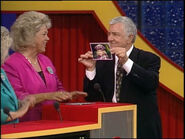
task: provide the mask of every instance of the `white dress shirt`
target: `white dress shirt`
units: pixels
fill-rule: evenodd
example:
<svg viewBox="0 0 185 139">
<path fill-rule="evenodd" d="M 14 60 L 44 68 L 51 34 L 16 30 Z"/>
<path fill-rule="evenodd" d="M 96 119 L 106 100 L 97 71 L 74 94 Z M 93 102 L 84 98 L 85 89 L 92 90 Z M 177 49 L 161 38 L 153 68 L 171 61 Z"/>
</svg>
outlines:
<svg viewBox="0 0 185 139">
<path fill-rule="evenodd" d="M 133 61 L 129 58 L 128 59 L 123 66 L 124 70 L 128 73 L 126 74 L 127 76 L 130 72 L 133 65 Z M 93 80 L 96 74 L 96 69 L 92 70 L 94 71 L 87 71 L 86 69 L 86 75 L 89 80 Z M 115 79 L 114 79 L 116 83 L 116 74 L 117 68 L 118 58 L 119 57 L 115 56 L 115 60 L 114 75 Z M 116 98 L 116 84 L 114 84 L 114 94 L 112 100 L 112 102 L 117 103 Z M 130 49 L 126 52 L 127 56 L 129 57 L 130 54 L 133 49 L 133 44 Z"/>
</svg>

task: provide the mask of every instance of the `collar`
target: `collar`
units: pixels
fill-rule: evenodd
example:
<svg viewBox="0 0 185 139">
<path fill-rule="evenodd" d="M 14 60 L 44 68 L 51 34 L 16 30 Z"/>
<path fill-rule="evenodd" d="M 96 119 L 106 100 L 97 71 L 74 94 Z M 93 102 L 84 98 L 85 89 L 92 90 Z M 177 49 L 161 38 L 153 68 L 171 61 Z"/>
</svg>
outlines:
<svg viewBox="0 0 185 139">
<path fill-rule="evenodd" d="M 132 45 L 128 51 L 126 53 L 129 58 L 131 52 L 132 52 L 134 46 Z"/>
</svg>

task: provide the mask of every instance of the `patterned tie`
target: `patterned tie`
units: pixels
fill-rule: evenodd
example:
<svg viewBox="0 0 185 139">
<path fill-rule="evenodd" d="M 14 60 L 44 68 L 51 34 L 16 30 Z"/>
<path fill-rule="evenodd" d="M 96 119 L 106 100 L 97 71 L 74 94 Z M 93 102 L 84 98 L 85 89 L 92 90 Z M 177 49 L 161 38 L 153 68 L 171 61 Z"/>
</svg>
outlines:
<svg viewBox="0 0 185 139">
<path fill-rule="evenodd" d="M 121 64 L 118 62 L 118 64 L 116 74 L 116 99 L 118 103 L 120 99 L 120 93 L 122 80 L 124 72 L 124 69 L 123 69 Z"/>
</svg>

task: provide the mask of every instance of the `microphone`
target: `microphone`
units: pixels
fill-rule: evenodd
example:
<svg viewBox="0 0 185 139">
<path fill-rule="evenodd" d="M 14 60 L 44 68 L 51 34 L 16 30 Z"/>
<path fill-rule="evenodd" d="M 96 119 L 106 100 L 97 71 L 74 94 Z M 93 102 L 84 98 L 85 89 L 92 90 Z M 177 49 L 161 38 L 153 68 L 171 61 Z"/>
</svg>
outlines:
<svg viewBox="0 0 185 139">
<path fill-rule="evenodd" d="M 59 103 L 55 101 L 54 104 L 54 106 L 58 113 L 61 121 L 62 123 L 62 117 L 60 107 Z"/>
<path fill-rule="evenodd" d="M 4 113 L 8 115 L 11 119 L 13 121 L 14 120 L 10 113 L 10 112 L 9 108 L 5 107 L 3 110 Z M 13 125 L 15 129 L 15 122 Z"/>
<path fill-rule="evenodd" d="M 99 92 L 100 92 L 101 95 L 103 99 L 103 102 L 106 102 L 104 94 L 99 83 L 95 83 L 94 85 L 94 89 Z"/>
</svg>

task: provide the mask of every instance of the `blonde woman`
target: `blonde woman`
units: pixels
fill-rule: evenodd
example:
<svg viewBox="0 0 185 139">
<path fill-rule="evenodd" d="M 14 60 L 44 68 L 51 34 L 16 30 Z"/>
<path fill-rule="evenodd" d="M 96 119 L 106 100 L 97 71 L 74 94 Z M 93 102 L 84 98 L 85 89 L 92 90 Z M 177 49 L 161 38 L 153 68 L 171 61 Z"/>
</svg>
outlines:
<svg viewBox="0 0 185 139">
<path fill-rule="evenodd" d="M 75 96 L 81 95 L 86 96 L 87 94 L 83 92 L 76 91 L 70 92 L 65 91 L 63 87 L 56 74 L 56 70 L 50 59 L 41 53 L 45 53 L 46 45 L 49 40 L 48 34 L 48 30 L 51 26 L 51 20 L 47 15 L 40 12 L 33 11 L 29 11 L 22 14 L 18 17 L 14 23 L 11 28 L 11 35 L 13 39 L 14 44 L 13 48 L 15 52 L 7 59 L 3 66 L 12 85 L 18 98 L 22 99 L 27 96 L 31 95 L 35 97 L 36 99 L 35 107 L 28 112 L 24 117 L 20 119 L 22 121 L 39 120 L 41 119 L 42 105 L 50 103 L 53 103 L 53 101 L 57 101 L 62 102 L 71 99 Z"/>
<path fill-rule="evenodd" d="M 22 117 L 28 110 L 34 100 L 34 98 L 30 96 L 21 101 L 18 101 L 14 91 L 3 69 L 1 67 L 1 124 L 19 123 L 17 122 L 19 122 L 18 118 Z M 3 64 L 5 60 L 8 56 L 8 51 L 12 43 L 12 38 L 10 37 L 8 29 L 3 26 L 1 26 L 1 64 Z"/>
</svg>

